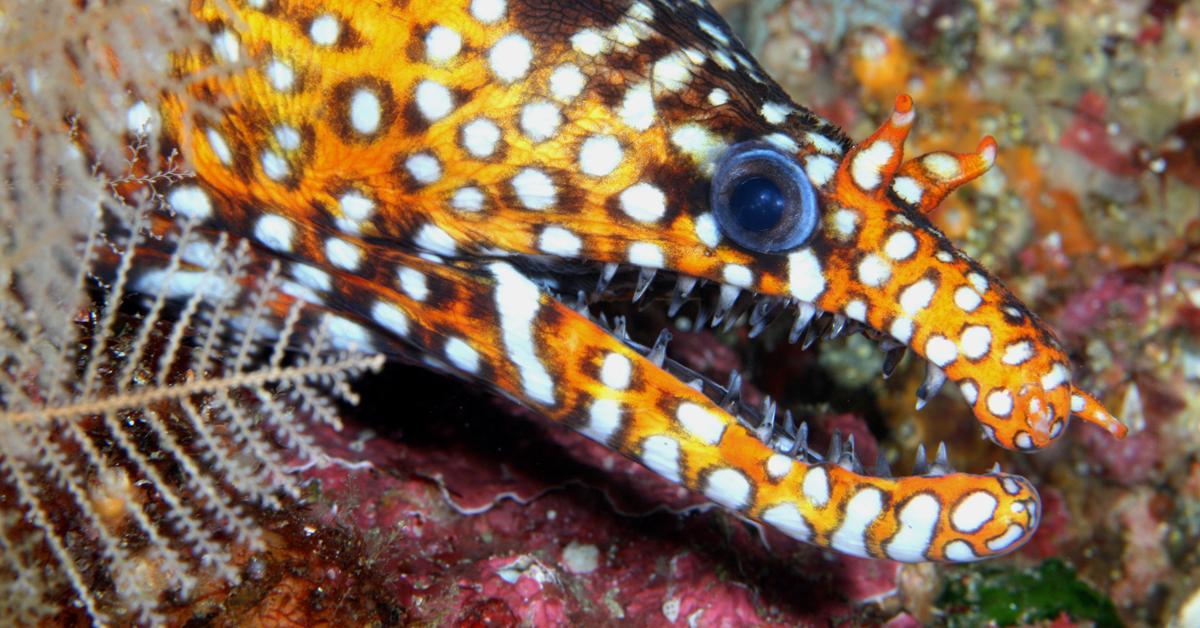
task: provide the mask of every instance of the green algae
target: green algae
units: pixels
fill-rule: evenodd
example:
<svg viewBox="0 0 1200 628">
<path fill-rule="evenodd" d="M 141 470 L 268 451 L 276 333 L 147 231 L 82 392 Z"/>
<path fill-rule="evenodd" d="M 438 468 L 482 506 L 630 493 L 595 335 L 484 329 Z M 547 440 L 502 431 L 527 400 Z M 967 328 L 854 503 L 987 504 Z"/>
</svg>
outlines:
<svg viewBox="0 0 1200 628">
<path fill-rule="evenodd" d="M 937 603 L 945 613 L 947 625 L 951 628 L 987 625 L 1011 626 L 1032 624 L 1060 619 L 1065 615 L 1075 622 L 1090 622 L 1098 628 L 1118 627 L 1123 625 L 1111 600 L 1078 577 L 1074 569 L 1059 559 L 1050 559 L 1034 567 L 1022 570 L 1013 567 L 986 565 L 963 570 L 959 576 L 950 580 Z"/>
</svg>

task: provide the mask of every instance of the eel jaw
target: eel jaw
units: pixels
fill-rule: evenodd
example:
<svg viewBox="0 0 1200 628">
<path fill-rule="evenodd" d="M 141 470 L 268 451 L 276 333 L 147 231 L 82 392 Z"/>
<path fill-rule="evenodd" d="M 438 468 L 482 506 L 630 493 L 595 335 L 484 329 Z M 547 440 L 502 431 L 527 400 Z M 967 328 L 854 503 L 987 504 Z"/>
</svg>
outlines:
<svg viewBox="0 0 1200 628">
<path fill-rule="evenodd" d="M 808 301 L 755 293 L 735 286 L 656 269 L 606 264 L 596 267 L 558 268 L 552 277 L 540 276 L 549 269 L 529 267 L 525 270 L 559 302 L 584 315 L 677 380 L 701 392 L 732 415 L 765 444 L 779 452 L 809 463 L 833 462 L 852 472 L 891 478 L 890 466 L 883 458 L 865 463 L 857 458 L 853 438 L 844 441 L 835 433 L 827 453 L 809 448 L 807 440 L 808 426 L 794 419 L 790 411 L 779 412 L 778 403 L 768 396 L 760 407 L 751 404 L 740 396 L 745 377 L 735 369 L 726 383 L 718 382 L 667 355 L 672 336 L 669 326 L 726 332 L 744 325 L 751 340 L 769 331 L 806 351 L 819 341 L 860 334 L 876 343 L 884 354 L 881 376 L 890 377 L 908 351 L 908 347 L 885 332 L 838 312 L 825 310 Z M 922 444 L 917 451 L 912 474 L 934 477 L 954 473 L 945 446 L 939 446 L 931 462 Z M 917 391 L 916 408 L 920 411 L 949 380 L 943 371 L 925 359 L 926 378 Z M 630 330 L 640 313 L 658 308 L 668 324 L 651 342 L 648 336 Z"/>
<path fill-rule="evenodd" d="M 724 386 L 666 356 L 671 333 L 663 330 L 653 342 L 640 342 L 629 336 L 632 319 L 640 324 L 661 314 L 704 312 L 693 319 L 708 326 L 725 327 L 750 324 L 754 336 L 773 326 L 773 332 L 810 345 L 821 337 L 858 333 L 887 342 L 887 335 L 836 313 L 820 312 L 810 303 L 731 291 L 725 285 L 669 274 L 630 267 L 611 270 L 578 268 L 541 281 L 560 304 L 588 317 L 608 334 L 648 360 L 640 381 L 663 378 L 655 387 L 685 400 L 679 389 L 688 386 L 728 413 L 730 422 L 722 437 L 713 438 L 705 447 L 689 448 L 689 460 L 703 461 L 699 472 L 665 475 L 743 516 L 768 524 L 794 538 L 853 555 L 907 561 L 970 562 L 1013 551 L 1029 540 L 1040 522 L 1041 503 L 1036 489 L 1027 479 L 1001 472 L 998 467 L 982 474 L 959 473 L 951 467 L 945 445 L 939 446 L 931 462 L 921 445 L 910 475 L 893 477 L 884 457 L 871 466 L 859 461 L 854 441 L 833 433 L 828 452 L 817 452 L 807 446 L 808 425 L 797 422 L 768 398 L 761 406 L 750 406 L 739 394 L 741 375 L 735 374 Z M 754 485 L 753 509 L 706 483 L 703 466 L 713 464 L 742 469 Z M 645 451 L 625 445 L 624 453 L 663 474 Z M 643 419 L 665 408 L 669 416 L 675 399 L 651 403 Z M 681 435 L 669 421 L 648 434 Z M 799 328 L 786 318 L 809 311 Z M 581 288 L 597 276 L 603 288 Z M 735 295 L 731 305 L 724 306 L 730 293 Z M 623 305 L 624 315 L 610 316 Z M 724 309 L 724 318 L 711 315 Z"/>
<path fill-rule="evenodd" d="M 1068 359 L 1050 330 L 997 280 L 955 248 L 924 216 L 955 189 L 987 171 L 995 161 L 998 147 L 993 139 L 985 136 L 974 153 L 930 153 L 905 161 L 902 148 L 915 116 L 910 97 L 901 94 L 889 119 L 871 136 L 848 151 L 832 177 L 817 190 L 825 210 L 816 240 L 787 253 L 757 255 L 764 279 L 753 289 L 743 289 L 713 276 L 695 277 L 676 271 L 608 263 L 554 261 L 547 267 L 526 256 L 530 276 L 543 276 L 542 285 L 584 313 L 594 303 L 610 300 L 614 293 L 632 294 L 635 304 L 649 295 L 669 294 L 669 319 L 703 287 L 697 322 L 728 327 L 740 319 L 750 325 L 751 338 L 779 319 L 792 317 L 788 338 L 808 348 L 818 337 L 860 332 L 879 343 L 885 353 L 884 376 L 889 375 L 908 349 L 927 360 L 926 378 L 918 391 L 918 411 L 949 381 L 955 381 L 989 439 L 1010 450 L 1029 451 L 1043 448 L 1063 434 L 1072 412 L 1121 438 L 1126 429 L 1094 399 L 1071 385 Z M 889 263 L 888 279 L 872 284 L 865 279 L 862 264 L 867 256 Z M 860 221 L 853 237 L 839 238 L 838 212 L 853 211 Z M 713 400 L 725 407 L 736 384 L 703 383 Z M 657 342 L 639 347 L 662 366 L 669 334 L 660 334 Z M 770 408 L 734 408 L 757 430 L 770 413 Z M 888 238 L 899 232 L 913 238 L 905 254 L 896 254 Z M 694 382 L 698 375 L 676 364 L 670 370 L 684 382 Z M 632 345 L 620 323 L 608 328 Z"/>
<path fill-rule="evenodd" d="M 948 379 L 957 383 L 988 438 L 1005 448 L 1021 451 L 1041 449 L 1063 434 L 1072 412 L 1122 439 L 1125 428 L 1093 398 L 1071 385 L 1069 361 L 1051 330 L 1022 304 L 1000 281 L 960 252 L 925 216 L 955 189 L 987 172 L 997 159 L 997 145 L 991 137 L 984 137 L 974 153 L 933 152 L 904 161 L 903 146 L 915 117 L 910 96 L 900 94 L 889 117 L 874 134 L 849 150 L 823 194 L 827 214 L 825 250 L 819 261 L 806 249 L 789 256 L 789 285 L 811 288 L 806 278 L 814 267 L 845 273 L 825 287 L 811 299 L 823 310 L 844 313 L 906 345 L 931 365 L 919 395 L 918 408 Z M 849 212 L 860 221 L 847 235 L 837 216 Z"/>
</svg>

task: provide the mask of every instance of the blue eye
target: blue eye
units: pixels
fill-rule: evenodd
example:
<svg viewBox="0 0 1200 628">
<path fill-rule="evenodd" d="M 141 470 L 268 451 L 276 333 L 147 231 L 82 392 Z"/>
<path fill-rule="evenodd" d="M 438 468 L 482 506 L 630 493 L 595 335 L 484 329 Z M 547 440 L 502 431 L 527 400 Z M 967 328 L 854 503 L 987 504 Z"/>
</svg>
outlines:
<svg viewBox="0 0 1200 628">
<path fill-rule="evenodd" d="M 779 224 L 786 206 L 786 200 L 780 189 L 769 179 L 759 176 L 754 176 L 737 182 L 734 186 L 733 192 L 729 200 L 730 210 L 733 216 L 743 228 L 755 232 L 765 231 Z"/>
<path fill-rule="evenodd" d="M 817 196 L 805 172 L 793 157 L 768 144 L 757 142 L 745 142 L 729 147 L 717 162 L 710 193 L 710 204 L 722 234 L 744 248 L 763 253 L 776 253 L 795 249 L 809 240 L 815 231 L 819 216 Z"/>
</svg>

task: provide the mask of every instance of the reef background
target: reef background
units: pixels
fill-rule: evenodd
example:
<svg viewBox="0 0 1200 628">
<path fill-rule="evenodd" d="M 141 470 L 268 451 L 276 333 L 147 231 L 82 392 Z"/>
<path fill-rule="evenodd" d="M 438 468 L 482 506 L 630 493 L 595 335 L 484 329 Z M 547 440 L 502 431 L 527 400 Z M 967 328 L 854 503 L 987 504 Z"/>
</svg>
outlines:
<svg viewBox="0 0 1200 628">
<path fill-rule="evenodd" d="M 970 566 L 905 565 L 830 554 L 751 526 L 593 443 L 459 382 L 411 366 L 395 365 L 359 381 L 362 404 L 344 408 L 345 429 L 315 428 L 314 436 L 334 457 L 370 464 L 326 466 L 298 473 L 304 499 L 281 510 L 254 510 L 267 535 L 265 552 L 231 552 L 241 583 L 199 582 L 196 596 L 164 601 L 163 614 L 175 623 L 226 625 L 267 622 L 452 625 L 921 625 L 1200 625 L 1200 242 L 1200 0 L 1025 2 L 725 0 L 716 3 L 760 60 L 796 99 L 863 139 L 886 116 L 897 92 L 912 94 L 919 116 L 908 150 L 972 149 L 982 134 L 994 134 L 1001 147 L 996 168 L 937 209 L 933 220 L 970 255 L 998 273 L 1021 299 L 1059 330 L 1082 382 L 1131 426 L 1130 438 L 1120 443 L 1077 421 L 1058 445 L 1033 455 L 1009 454 L 983 441 L 965 404 L 949 389 L 918 413 L 912 409 L 922 370 L 910 359 L 887 381 L 878 376 L 883 354 L 860 337 L 821 343 L 808 353 L 771 338 L 747 343 L 744 328 L 724 334 L 679 332 L 671 353 L 721 382 L 736 367 L 748 371 L 747 397 L 771 393 L 809 420 L 819 447 L 836 431 L 854 436 L 865 461 L 881 449 L 905 473 L 918 443 L 948 442 L 955 467 L 980 472 L 996 462 L 1033 480 L 1046 503 L 1038 536 L 1013 556 Z M 64 600 L 60 623 L 83 622 L 82 611 Z M 652 340 L 657 326 L 632 330 Z"/>
<path fill-rule="evenodd" d="M 946 201 L 933 218 L 967 253 L 1000 274 L 1014 292 L 1059 331 L 1076 365 L 1076 376 L 1132 427 L 1123 443 L 1077 421 L 1059 445 L 1031 456 L 1008 454 L 981 440 L 967 409 L 952 391 L 918 413 L 911 408 L 922 370 L 907 362 L 886 382 L 878 376 L 882 355 L 861 338 L 821 343 L 815 354 L 793 347 L 755 348 L 748 378 L 770 393 L 799 387 L 819 435 L 854 432 L 865 460 L 880 446 L 904 471 L 917 444 L 945 440 L 959 469 L 983 470 L 996 460 L 1035 481 L 1048 509 L 1037 537 L 1014 556 L 969 567 L 906 566 L 828 555 L 768 532 L 766 550 L 753 529 L 572 434 L 507 415 L 490 398 L 400 367 L 380 376 L 408 378 L 418 390 L 445 390 L 448 399 L 403 405 L 411 416 L 392 422 L 387 396 L 366 395 L 381 405 L 370 424 L 393 454 L 391 498 L 342 511 L 340 521 L 369 512 L 382 537 L 391 536 L 387 571 L 404 583 L 403 605 L 410 620 L 455 621 L 519 620 L 533 624 L 627 622 L 705 625 L 862 623 L 979 625 L 1200 624 L 1200 211 L 1200 2 L 953 2 L 725 1 L 716 3 L 767 69 L 796 99 L 841 125 L 856 139 L 870 134 L 900 91 L 913 95 L 919 118 L 907 148 L 914 154 L 937 149 L 970 150 L 984 133 L 995 136 L 1001 148 L 996 169 Z M 729 349 L 745 341 L 706 334 L 686 335 L 672 347 L 719 380 L 752 358 Z M 352 479 L 323 478 L 324 490 L 346 495 L 365 490 Z M 642 516 L 660 501 L 671 506 Z"/>
<path fill-rule="evenodd" d="M 933 218 L 967 253 L 1000 274 L 1014 292 L 1059 331 L 1076 366 L 1076 376 L 1132 427 L 1123 443 L 1077 421 L 1059 445 L 1033 455 L 1008 454 L 983 441 L 957 393 L 945 392 L 919 413 L 912 409 L 922 370 L 908 361 L 886 382 L 878 376 L 882 355 L 862 338 L 821 343 L 816 351 L 756 342 L 742 354 L 744 328 L 728 336 L 679 333 L 671 351 L 718 380 L 747 364 L 757 392 L 791 398 L 809 416 L 819 446 L 834 431 L 855 434 L 863 459 L 872 460 L 878 446 L 905 472 L 917 444 L 946 441 L 958 468 L 981 471 L 996 461 L 1033 479 L 1046 503 L 1046 515 L 1036 538 L 1014 556 L 971 566 L 902 565 L 827 554 L 741 522 L 582 438 L 521 414 L 484 394 L 415 369 L 395 366 L 369 383 L 364 406 L 354 413 L 369 430 L 340 436 L 378 464 L 374 474 L 324 473 L 313 490 L 328 520 L 364 539 L 366 563 L 386 579 L 393 612 L 404 621 L 475 625 L 505 624 L 780 625 L 872 624 L 911 625 L 1200 625 L 1200 105 L 1200 2 L 1092 0 L 1054 3 L 913 1 L 724 1 L 716 3 L 771 73 L 797 99 L 860 138 L 870 134 L 900 91 L 912 94 L 919 114 L 908 150 L 971 149 L 983 134 L 993 134 L 1001 145 L 997 168 L 944 203 Z"/>
</svg>

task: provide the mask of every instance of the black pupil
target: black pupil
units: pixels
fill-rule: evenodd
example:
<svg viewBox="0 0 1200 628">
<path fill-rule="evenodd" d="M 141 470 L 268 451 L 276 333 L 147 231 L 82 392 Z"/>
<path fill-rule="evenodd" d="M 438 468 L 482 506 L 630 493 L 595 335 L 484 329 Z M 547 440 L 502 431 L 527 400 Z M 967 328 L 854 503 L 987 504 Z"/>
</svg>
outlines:
<svg viewBox="0 0 1200 628">
<path fill-rule="evenodd" d="M 756 232 L 768 230 L 778 225 L 783 215 L 786 199 L 777 185 L 767 178 L 756 176 L 741 180 L 736 184 L 729 202 L 729 206 L 732 214 L 740 225 L 747 230 Z"/>
</svg>

